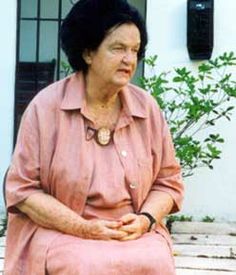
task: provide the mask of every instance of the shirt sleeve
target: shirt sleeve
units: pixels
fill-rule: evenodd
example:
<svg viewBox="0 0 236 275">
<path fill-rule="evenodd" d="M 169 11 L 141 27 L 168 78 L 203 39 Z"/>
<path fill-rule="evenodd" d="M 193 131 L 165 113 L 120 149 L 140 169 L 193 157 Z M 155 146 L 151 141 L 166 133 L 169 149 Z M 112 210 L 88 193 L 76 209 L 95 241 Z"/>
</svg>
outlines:
<svg viewBox="0 0 236 275">
<path fill-rule="evenodd" d="M 27 198 L 32 194 L 38 192 L 44 192 L 41 188 L 40 179 L 40 150 L 39 129 L 37 120 L 36 107 L 31 103 L 26 110 L 22 118 L 21 123 L 18 134 L 17 141 L 14 151 L 11 165 L 7 174 L 6 183 L 6 196 L 7 210 L 12 213 L 16 213 L 20 211 L 15 206 Z"/>
<path fill-rule="evenodd" d="M 156 123 L 160 126 L 157 127 L 159 134 L 158 132 L 159 141 L 157 146 L 159 147 L 156 152 L 157 152 L 160 165 L 158 170 L 155 175 L 155 179 L 151 191 L 159 191 L 168 193 L 172 198 L 174 202 L 174 205 L 171 211 L 171 213 L 177 212 L 181 209 L 182 201 L 183 203 L 184 186 L 182 178 L 181 169 L 180 165 L 175 156 L 175 149 L 172 140 L 171 134 L 169 128 L 165 119 L 160 111 L 159 111 L 158 117 L 161 119 Z"/>
</svg>

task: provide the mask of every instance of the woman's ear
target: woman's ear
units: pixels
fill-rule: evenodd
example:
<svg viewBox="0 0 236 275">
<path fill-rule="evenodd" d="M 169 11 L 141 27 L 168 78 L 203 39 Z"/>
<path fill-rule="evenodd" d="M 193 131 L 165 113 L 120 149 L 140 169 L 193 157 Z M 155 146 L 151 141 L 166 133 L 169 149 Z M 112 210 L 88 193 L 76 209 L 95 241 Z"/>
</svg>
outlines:
<svg viewBox="0 0 236 275">
<path fill-rule="evenodd" d="M 86 64 L 89 65 L 92 63 L 91 53 L 92 52 L 87 49 L 85 49 L 82 55 L 83 58 Z"/>
</svg>

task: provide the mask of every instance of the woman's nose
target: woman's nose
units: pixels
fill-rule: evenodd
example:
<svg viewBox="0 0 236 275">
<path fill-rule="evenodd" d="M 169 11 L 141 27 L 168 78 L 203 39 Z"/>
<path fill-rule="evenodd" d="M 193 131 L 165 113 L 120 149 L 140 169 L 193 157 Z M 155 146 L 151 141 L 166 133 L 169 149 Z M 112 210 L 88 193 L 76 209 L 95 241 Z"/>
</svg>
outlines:
<svg viewBox="0 0 236 275">
<path fill-rule="evenodd" d="M 134 52 L 130 50 L 131 51 L 126 51 L 124 55 L 122 60 L 124 63 L 131 64 L 135 63 L 137 60 L 137 54 Z"/>
</svg>

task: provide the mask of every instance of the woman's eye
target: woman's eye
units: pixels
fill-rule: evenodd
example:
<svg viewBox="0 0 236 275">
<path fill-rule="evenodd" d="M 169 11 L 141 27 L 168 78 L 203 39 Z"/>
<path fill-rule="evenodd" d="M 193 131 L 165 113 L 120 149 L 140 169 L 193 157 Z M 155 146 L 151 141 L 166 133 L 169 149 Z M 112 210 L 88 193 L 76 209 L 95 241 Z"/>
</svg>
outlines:
<svg viewBox="0 0 236 275">
<path fill-rule="evenodd" d="M 138 49 L 134 49 L 132 50 L 134 53 L 138 53 L 140 51 Z"/>
<path fill-rule="evenodd" d="M 118 51 L 123 51 L 125 49 L 121 47 L 116 47 L 114 48 L 113 49 L 113 50 Z"/>
</svg>

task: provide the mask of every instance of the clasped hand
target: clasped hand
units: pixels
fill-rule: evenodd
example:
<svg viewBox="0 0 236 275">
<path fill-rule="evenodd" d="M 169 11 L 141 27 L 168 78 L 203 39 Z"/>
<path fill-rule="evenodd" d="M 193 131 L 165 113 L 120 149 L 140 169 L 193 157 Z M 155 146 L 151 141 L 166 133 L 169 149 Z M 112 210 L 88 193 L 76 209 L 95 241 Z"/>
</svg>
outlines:
<svg viewBox="0 0 236 275">
<path fill-rule="evenodd" d="M 142 215 L 138 215 L 131 213 L 123 216 L 117 221 L 94 220 L 88 221 L 87 222 L 85 237 L 90 239 L 111 240 L 119 240 L 121 241 L 134 240 L 138 238 L 142 235 L 147 232 L 149 225 L 149 221 L 146 217 Z"/>
</svg>

